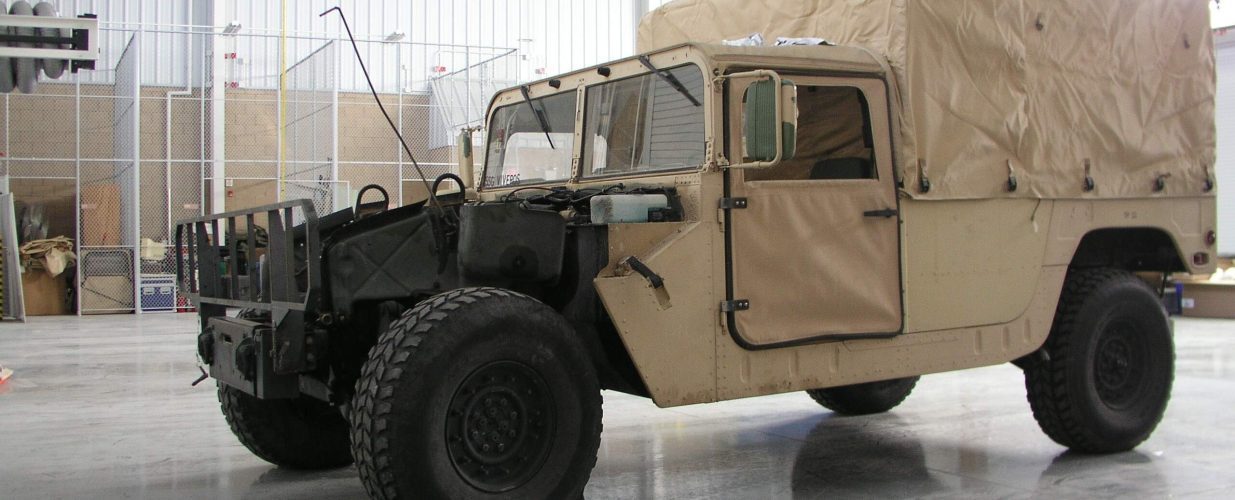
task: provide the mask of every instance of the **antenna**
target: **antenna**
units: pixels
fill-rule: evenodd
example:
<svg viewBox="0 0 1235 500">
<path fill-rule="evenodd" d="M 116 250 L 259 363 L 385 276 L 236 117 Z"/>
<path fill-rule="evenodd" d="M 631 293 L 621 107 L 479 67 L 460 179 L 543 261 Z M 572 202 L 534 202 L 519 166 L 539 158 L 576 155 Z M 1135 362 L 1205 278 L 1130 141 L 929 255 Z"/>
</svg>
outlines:
<svg viewBox="0 0 1235 500">
<path fill-rule="evenodd" d="M 387 111 L 376 91 L 345 16 L 341 8 L 336 5 L 318 16 L 322 17 L 332 12 L 338 12 L 365 78 L 373 97 L 392 130 L 397 137 L 412 163 L 429 197 L 430 204 L 440 212 L 445 212 L 433 189 L 411 151 L 408 145 Z"/>
</svg>

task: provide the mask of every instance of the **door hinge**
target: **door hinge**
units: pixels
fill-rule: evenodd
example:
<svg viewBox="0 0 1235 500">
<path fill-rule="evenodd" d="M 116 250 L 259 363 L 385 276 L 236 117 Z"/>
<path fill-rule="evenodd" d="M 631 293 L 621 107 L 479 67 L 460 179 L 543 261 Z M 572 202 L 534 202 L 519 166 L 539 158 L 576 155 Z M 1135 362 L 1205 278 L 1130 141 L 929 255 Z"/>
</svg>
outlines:
<svg viewBox="0 0 1235 500">
<path fill-rule="evenodd" d="M 737 299 L 739 300 L 722 301 L 720 307 L 722 312 L 732 312 L 746 310 L 750 309 L 750 301 L 746 299 Z"/>
<path fill-rule="evenodd" d="M 736 197 L 734 198 L 720 198 L 719 203 L 719 208 L 723 210 L 744 209 L 748 207 L 748 199 L 744 197 Z"/>
</svg>

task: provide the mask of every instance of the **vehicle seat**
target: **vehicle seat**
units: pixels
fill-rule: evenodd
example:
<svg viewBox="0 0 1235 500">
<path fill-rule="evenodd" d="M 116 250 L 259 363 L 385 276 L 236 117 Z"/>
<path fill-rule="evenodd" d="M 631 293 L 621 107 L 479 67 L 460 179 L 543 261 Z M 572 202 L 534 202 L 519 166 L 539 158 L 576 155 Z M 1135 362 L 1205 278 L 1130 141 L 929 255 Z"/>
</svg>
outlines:
<svg viewBox="0 0 1235 500">
<path fill-rule="evenodd" d="M 860 179 L 875 179 L 872 162 L 864 158 L 850 157 L 842 158 L 826 158 L 815 163 L 810 172 L 810 179 L 815 180 Z"/>
</svg>

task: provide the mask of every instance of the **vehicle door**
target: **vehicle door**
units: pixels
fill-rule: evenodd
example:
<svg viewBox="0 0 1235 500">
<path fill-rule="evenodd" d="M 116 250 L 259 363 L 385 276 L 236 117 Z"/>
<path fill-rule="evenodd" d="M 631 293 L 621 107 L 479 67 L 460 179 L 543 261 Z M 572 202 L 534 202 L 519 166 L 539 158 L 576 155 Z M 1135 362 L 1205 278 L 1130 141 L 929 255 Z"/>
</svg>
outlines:
<svg viewBox="0 0 1235 500">
<path fill-rule="evenodd" d="M 798 121 L 795 156 L 771 168 L 727 170 L 725 199 L 727 263 L 727 301 L 722 305 L 731 337 L 742 346 L 751 349 L 785 346 L 838 339 L 893 336 L 902 330 L 903 320 L 900 268 L 898 198 L 894 179 L 885 83 L 873 78 L 783 76 L 797 86 Z M 743 149 L 741 111 L 731 114 L 728 151 L 731 162 Z M 731 110 L 743 110 L 741 85 L 731 85 L 728 98 Z"/>
</svg>

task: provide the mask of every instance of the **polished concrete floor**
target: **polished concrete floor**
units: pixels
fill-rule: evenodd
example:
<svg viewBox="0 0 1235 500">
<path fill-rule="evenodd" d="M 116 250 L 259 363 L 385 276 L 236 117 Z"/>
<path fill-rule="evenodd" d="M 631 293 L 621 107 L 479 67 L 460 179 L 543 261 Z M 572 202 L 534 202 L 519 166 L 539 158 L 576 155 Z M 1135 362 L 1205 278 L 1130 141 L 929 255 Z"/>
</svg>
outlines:
<svg viewBox="0 0 1235 500">
<path fill-rule="evenodd" d="M 900 407 L 882 416 L 838 418 L 799 393 L 663 410 L 643 399 L 605 392 L 605 431 L 597 467 L 586 492 L 586 498 L 894 498 L 898 497 L 1235 498 L 1235 321 L 1181 319 L 1176 322 L 1177 372 L 1173 401 L 1157 433 L 1135 451 L 1109 456 L 1085 456 L 1067 453 L 1040 433 L 1028 410 L 1020 371 L 1009 365 L 924 377 L 913 395 Z M 352 468 L 316 473 L 280 470 L 250 455 L 228 431 L 210 386 L 189 387 L 196 375 L 193 315 L 36 318 L 26 324 L 0 323 L 0 362 L 17 372 L 0 388 L 0 499 L 49 498 L 361 498 L 365 495 Z"/>
</svg>

